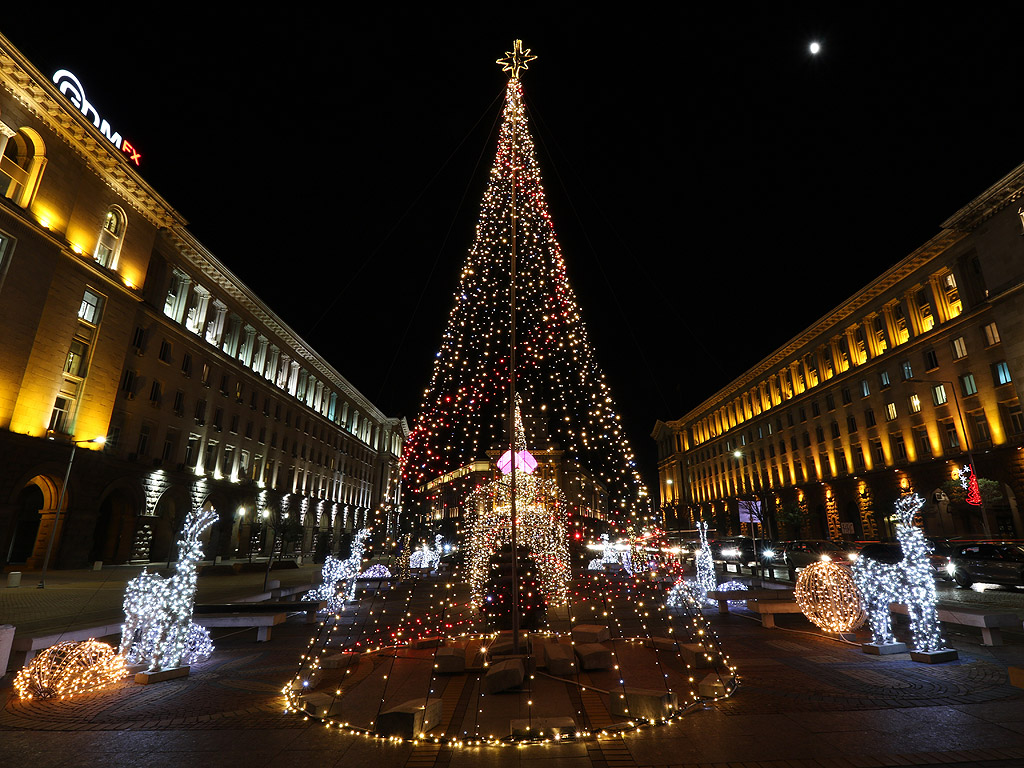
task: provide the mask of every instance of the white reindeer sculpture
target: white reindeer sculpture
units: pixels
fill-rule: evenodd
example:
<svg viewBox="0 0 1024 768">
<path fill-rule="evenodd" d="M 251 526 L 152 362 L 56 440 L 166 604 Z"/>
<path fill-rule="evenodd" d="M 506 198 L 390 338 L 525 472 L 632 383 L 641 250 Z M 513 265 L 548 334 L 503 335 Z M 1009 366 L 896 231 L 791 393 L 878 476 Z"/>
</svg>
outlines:
<svg viewBox="0 0 1024 768">
<path fill-rule="evenodd" d="M 145 570 L 127 584 L 123 606 L 125 614 L 120 652 L 126 656 L 129 663 L 149 663 L 149 673 L 177 667 L 184 663 L 190 664 L 208 657 L 213 648 L 207 629 L 191 623 L 197 580 L 197 564 L 202 555 L 201 536 L 219 517 L 214 510 L 192 509 L 186 517 L 179 546 L 179 558 L 173 576 L 165 578 Z"/>
<path fill-rule="evenodd" d="M 708 522 L 698 521 L 697 525 L 701 546 L 696 555 L 696 577 L 694 581 L 686 582 L 680 577 L 667 594 L 666 606 L 672 608 L 682 606 L 685 602 L 685 595 L 688 591 L 691 597 L 700 605 L 706 604 L 708 600 L 707 593 L 717 588 L 717 582 L 713 559 L 707 539 Z"/>
<path fill-rule="evenodd" d="M 328 601 L 324 611 L 332 613 L 342 610 L 345 602 L 355 598 L 356 579 L 361 571 L 365 540 L 370 534 L 370 528 L 365 528 L 358 531 L 353 540 L 350 556 L 345 560 L 340 560 L 328 555 L 324 563 L 321 574 L 322 582 L 320 586 L 307 592 L 302 599 Z M 342 588 L 337 585 L 340 581 L 346 582 Z"/>
<path fill-rule="evenodd" d="M 419 549 L 413 552 L 410 556 L 410 568 L 422 568 L 432 570 L 436 569 L 443 553 L 442 542 L 444 538 L 440 535 L 436 535 L 433 550 L 426 543 Z"/>
<path fill-rule="evenodd" d="M 914 525 L 914 518 L 925 502 L 921 496 L 914 494 L 898 500 L 895 505 L 899 522 L 895 530 L 902 554 L 902 561 L 895 563 L 888 563 L 862 556 L 853 564 L 853 577 L 868 612 L 874 643 L 881 645 L 895 644 L 889 604 L 898 603 L 907 605 L 913 641 L 917 650 L 925 652 L 938 651 L 944 647 L 936 608 L 937 594 L 929 557 L 930 548 L 924 537 L 922 529 Z"/>
</svg>

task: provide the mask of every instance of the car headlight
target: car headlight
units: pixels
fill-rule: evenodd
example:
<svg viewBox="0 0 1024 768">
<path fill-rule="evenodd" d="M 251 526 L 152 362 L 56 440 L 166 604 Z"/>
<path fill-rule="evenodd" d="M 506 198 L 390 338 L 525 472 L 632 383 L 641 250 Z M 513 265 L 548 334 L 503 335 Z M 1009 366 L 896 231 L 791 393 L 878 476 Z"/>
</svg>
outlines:
<svg viewBox="0 0 1024 768">
<path fill-rule="evenodd" d="M 847 557 L 849 561 L 854 562 L 858 559 L 858 554 L 856 553 L 849 553 L 848 552 Z"/>
<path fill-rule="evenodd" d="M 951 561 L 946 563 L 945 569 L 947 573 L 952 577 L 955 573 L 955 564 Z"/>
<path fill-rule="evenodd" d="M 722 557 L 738 557 L 740 553 L 738 549 L 734 548 L 722 549 Z"/>
<path fill-rule="evenodd" d="M 820 561 L 825 562 L 831 562 L 832 560 L 831 556 L 830 556 L 826 554 L 822 554 L 820 557 Z"/>
<path fill-rule="evenodd" d="M 766 549 L 761 553 L 765 559 L 774 559 L 775 555 L 774 550 L 770 549 Z"/>
</svg>

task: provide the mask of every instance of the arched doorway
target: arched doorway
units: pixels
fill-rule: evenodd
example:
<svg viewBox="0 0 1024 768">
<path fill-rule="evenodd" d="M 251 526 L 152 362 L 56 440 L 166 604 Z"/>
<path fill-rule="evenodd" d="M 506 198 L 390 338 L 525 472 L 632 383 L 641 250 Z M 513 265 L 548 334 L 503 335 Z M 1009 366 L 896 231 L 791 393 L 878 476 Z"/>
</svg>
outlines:
<svg viewBox="0 0 1024 768">
<path fill-rule="evenodd" d="M 64 515 L 56 522 L 57 508 L 61 502 L 60 481 L 45 475 L 37 475 L 27 482 L 15 497 L 15 527 L 7 554 L 7 562 L 21 564 L 31 569 L 40 568 L 45 557 L 55 522 L 57 526 L 51 557 L 55 557 L 60 547 L 61 530 L 64 522 Z M 66 512 L 68 504 L 67 494 L 65 494 L 61 511 Z"/>
<path fill-rule="evenodd" d="M 132 549 L 135 538 L 136 515 L 131 496 L 123 488 L 112 492 L 104 499 L 99 508 L 89 560 L 118 564 L 128 562 L 132 556 Z"/>
</svg>

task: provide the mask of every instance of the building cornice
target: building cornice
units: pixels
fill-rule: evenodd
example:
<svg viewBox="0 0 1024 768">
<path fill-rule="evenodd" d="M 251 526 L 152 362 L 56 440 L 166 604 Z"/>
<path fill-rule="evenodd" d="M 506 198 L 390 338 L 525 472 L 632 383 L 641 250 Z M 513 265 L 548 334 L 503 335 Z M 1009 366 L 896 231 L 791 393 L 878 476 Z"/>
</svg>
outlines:
<svg viewBox="0 0 1024 768">
<path fill-rule="evenodd" d="M 1021 198 L 1024 193 L 1024 164 L 1021 164 L 945 221 L 942 226 L 946 228 L 969 232 L 1010 204 Z"/>
<path fill-rule="evenodd" d="M 947 228 L 891 268 L 833 310 L 820 318 L 814 323 L 796 336 L 680 418 L 666 423 L 677 428 L 686 423 L 692 422 L 717 409 L 751 387 L 769 373 L 773 372 L 792 359 L 797 352 L 804 349 L 820 337 L 834 335 L 845 330 L 852 317 L 863 311 L 874 301 L 965 237 L 967 233 Z"/>
<path fill-rule="evenodd" d="M 53 83 L 33 66 L 6 38 L 0 35 L 0 83 L 27 109 L 40 120 L 86 162 L 87 166 L 101 178 L 111 189 L 155 226 L 165 227 L 187 223 L 130 165 L 127 159 L 121 152 L 117 152 L 103 134 L 64 98 Z"/>
<path fill-rule="evenodd" d="M 338 392 L 345 395 L 351 403 L 381 422 L 388 418 L 267 306 L 233 273 L 184 228 L 180 226 L 160 231 L 163 239 L 201 276 L 212 285 L 216 286 L 224 297 L 228 297 L 297 355 L 307 362 L 309 366 L 317 371 L 325 382 L 330 382 Z"/>
</svg>

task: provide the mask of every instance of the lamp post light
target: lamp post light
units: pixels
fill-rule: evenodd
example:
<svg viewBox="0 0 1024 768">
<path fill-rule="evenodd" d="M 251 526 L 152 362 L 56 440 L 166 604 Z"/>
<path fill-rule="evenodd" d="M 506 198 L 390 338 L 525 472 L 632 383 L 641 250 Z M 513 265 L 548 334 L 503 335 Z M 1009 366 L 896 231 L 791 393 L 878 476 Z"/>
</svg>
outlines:
<svg viewBox="0 0 1024 768">
<path fill-rule="evenodd" d="M 105 437 L 101 436 L 86 440 L 71 440 L 72 447 L 63 482 L 59 496 L 53 526 L 50 534 L 42 568 L 40 580 L 37 588 L 41 589 L 45 588 L 45 578 L 59 522 L 74 458 L 78 444 L 83 443 L 105 444 Z"/>
<path fill-rule="evenodd" d="M 954 382 L 946 380 L 928 380 L 915 378 L 907 379 L 910 382 L 945 385 L 949 385 L 952 394 L 964 440 L 964 448 L 971 467 L 972 474 L 977 478 L 977 471 L 970 445 L 970 439 L 967 431 Z M 979 495 L 982 525 L 986 539 L 991 538 L 991 532 L 988 524 L 987 513 L 979 486 Z"/>
</svg>

